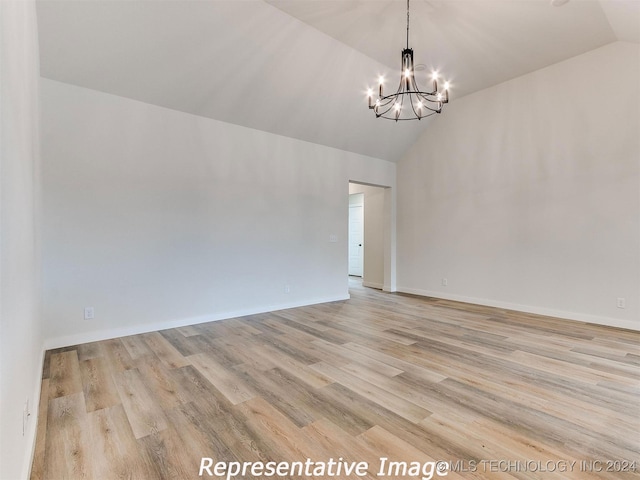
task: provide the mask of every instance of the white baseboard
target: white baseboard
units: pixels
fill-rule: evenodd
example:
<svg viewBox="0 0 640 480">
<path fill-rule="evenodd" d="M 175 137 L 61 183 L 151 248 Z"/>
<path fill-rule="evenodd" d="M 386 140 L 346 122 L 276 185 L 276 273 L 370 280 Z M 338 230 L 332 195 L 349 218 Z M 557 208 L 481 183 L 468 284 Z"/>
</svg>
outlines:
<svg viewBox="0 0 640 480">
<path fill-rule="evenodd" d="M 381 283 L 371 282 L 365 281 L 363 278 L 362 285 L 365 287 L 373 288 L 381 290 L 383 289 L 383 284 Z"/>
<path fill-rule="evenodd" d="M 45 350 L 86 343 L 174 328 L 274 311 L 336 301 L 349 300 L 350 294 L 332 297 L 320 297 L 283 304 L 271 305 L 240 310 L 223 312 L 202 316 L 182 318 L 168 321 L 95 331 L 46 339 L 44 343 Z M 405 287 L 397 287 L 395 291 L 423 296 L 438 298 L 518 311 L 590 323 L 640 331 L 640 322 L 631 321 L 539 307 L 465 296 Z M 382 289 L 388 291 L 387 287 L 376 284 L 368 284 L 363 286 Z"/>
<path fill-rule="evenodd" d="M 348 300 L 351 296 L 347 294 L 333 297 L 319 297 L 288 303 L 278 304 L 233 311 L 222 312 L 204 316 L 190 317 L 160 322 L 108 329 L 57 337 L 45 340 L 45 350 L 116 338 L 174 328 L 251 315 L 330 302 Z"/>
<path fill-rule="evenodd" d="M 398 292 L 413 294 L 423 296 L 437 298 L 493 307 L 547 316 L 589 323 L 633 330 L 640 331 L 640 322 L 592 315 L 561 310 L 550 309 L 542 307 L 518 304 L 488 299 L 451 294 L 444 294 L 441 292 L 431 291 L 406 287 L 397 287 Z"/>
</svg>

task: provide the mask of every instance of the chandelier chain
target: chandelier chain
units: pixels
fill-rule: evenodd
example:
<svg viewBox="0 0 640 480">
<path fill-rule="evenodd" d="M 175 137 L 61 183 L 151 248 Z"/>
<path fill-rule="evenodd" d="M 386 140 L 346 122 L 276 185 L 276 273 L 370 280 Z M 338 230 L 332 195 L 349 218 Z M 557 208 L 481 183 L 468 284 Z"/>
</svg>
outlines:
<svg viewBox="0 0 640 480">
<path fill-rule="evenodd" d="M 407 0 L 407 24 L 406 47 L 408 50 L 409 46 L 409 29 L 410 15 L 409 4 L 409 0 Z"/>
</svg>

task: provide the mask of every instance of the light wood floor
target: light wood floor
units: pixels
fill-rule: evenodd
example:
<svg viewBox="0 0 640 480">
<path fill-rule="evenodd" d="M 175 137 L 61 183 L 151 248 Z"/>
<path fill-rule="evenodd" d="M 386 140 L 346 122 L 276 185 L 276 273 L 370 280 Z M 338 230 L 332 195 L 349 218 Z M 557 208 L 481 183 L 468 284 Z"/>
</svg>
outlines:
<svg viewBox="0 0 640 480">
<path fill-rule="evenodd" d="M 202 456 L 229 462 L 306 461 L 327 462 L 330 458 L 369 462 L 369 476 L 342 475 L 334 478 L 421 478 L 377 475 L 381 457 L 409 462 L 449 461 L 457 471 L 438 478 L 554 479 L 640 478 L 640 474 L 616 470 L 640 466 L 640 333 L 448 301 L 379 292 L 353 284 L 350 300 L 186 327 L 47 351 L 44 368 L 33 479 L 196 479 Z M 595 472 L 585 472 L 584 460 L 603 462 L 590 464 Z M 246 474 L 235 478 L 268 478 Z"/>
</svg>

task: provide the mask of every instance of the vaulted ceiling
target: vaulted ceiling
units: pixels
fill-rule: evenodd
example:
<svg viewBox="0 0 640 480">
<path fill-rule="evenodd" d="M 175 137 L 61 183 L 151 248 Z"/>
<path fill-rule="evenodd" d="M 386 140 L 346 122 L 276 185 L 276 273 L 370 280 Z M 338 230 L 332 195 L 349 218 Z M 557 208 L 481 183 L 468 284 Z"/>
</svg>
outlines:
<svg viewBox="0 0 640 480">
<path fill-rule="evenodd" d="M 40 0 L 38 6 L 41 76 L 186 112 L 396 162 L 437 116 L 418 122 L 395 122 L 376 118 L 366 107 L 365 92 L 382 73 L 392 85 L 399 77 L 400 52 L 406 41 L 406 2 L 402 0 L 80 0 Z M 640 42 L 640 0 L 572 0 L 562 6 L 552 6 L 549 0 L 412 0 L 410 44 L 426 78 L 434 68 L 452 83 L 452 100 L 599 47 L 617 40 Z"/>
</svg>

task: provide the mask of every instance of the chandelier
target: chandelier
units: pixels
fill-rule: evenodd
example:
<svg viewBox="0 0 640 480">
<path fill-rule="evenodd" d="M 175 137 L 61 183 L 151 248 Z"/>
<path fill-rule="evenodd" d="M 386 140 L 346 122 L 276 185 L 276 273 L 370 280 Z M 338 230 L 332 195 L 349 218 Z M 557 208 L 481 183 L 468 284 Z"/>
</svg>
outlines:
<svg viewBox="0 0 640 480">
<path fill-rule="evenodd" d="M 419 120 L 437 113 L 441 113 L 443 105 L 449 102 L 449 82 L 445 82 L 443 90 L 438 92 L 438 75 L 436 71 L 431 74 L 432 86 L 432 91 L 424 91 L 419 88 L 416 82 L 413 55 L 413 51 L 409 46 L 409 0 L 407 0 L 407 46 L 402 51 L 402 66 L 400 83 L 396 92 L 385 96 L 383 90 L 384 77 L 379 77 L 378 98 L 373 100 L 374 93 L 372 89 L 368 90 L 369 109 L 373 110 L 377 118 L 384 118 L 394 120 Z"/>
</svg>

